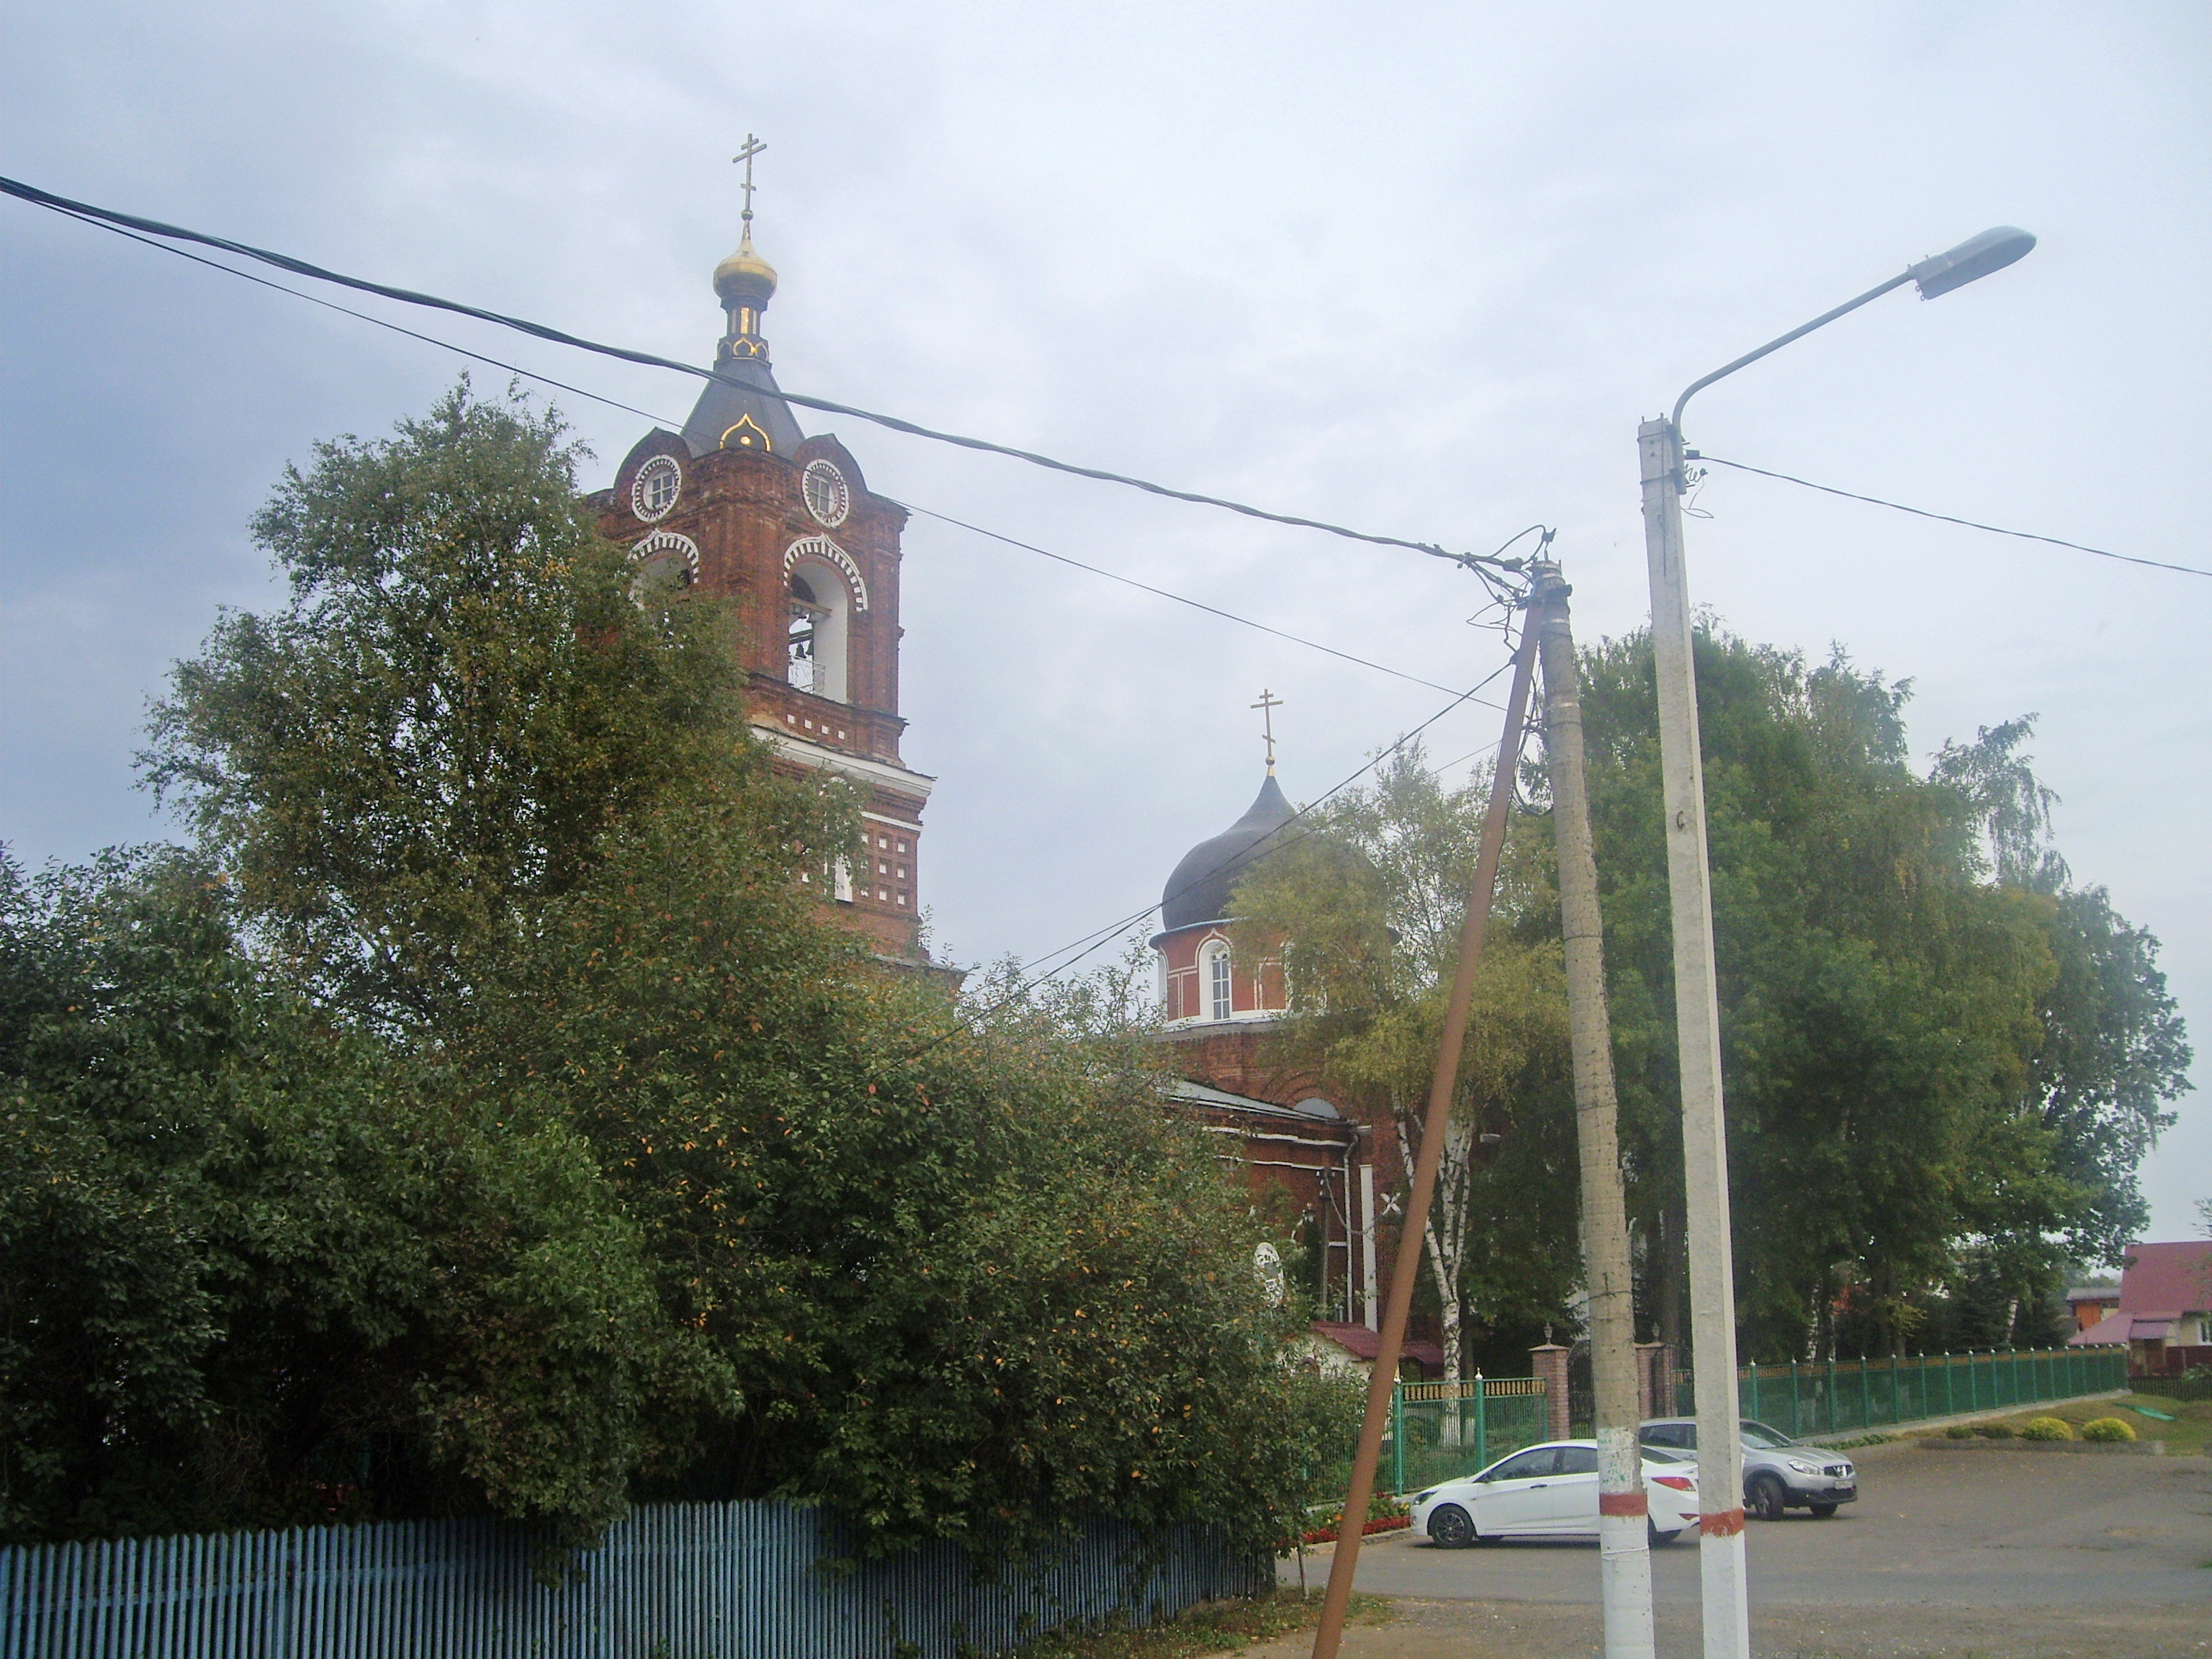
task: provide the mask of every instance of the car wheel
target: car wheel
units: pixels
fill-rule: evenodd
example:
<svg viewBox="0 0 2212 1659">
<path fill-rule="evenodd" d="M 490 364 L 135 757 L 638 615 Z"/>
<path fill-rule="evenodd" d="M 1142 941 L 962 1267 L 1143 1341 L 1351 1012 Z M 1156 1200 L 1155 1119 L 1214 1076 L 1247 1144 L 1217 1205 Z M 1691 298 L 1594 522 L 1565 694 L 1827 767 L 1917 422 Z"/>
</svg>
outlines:
<svg viewBox="0 0 2212 1659">
<path fill-rule="evenodd" d="M 1438 1508 L 1429 1518 L 1428 1534 L 1437 1546 L 1450 1548 L 1464 1547 L 1477 1541 L 1477 1531 L 1471 1516 L 1466 1510 L 1455 1504 L 1447 1504 Z"/>
<path fill-rule="evenodd" d="M 1674 1543 L 1680 1537 L 1680 1529 L 1662 1531 L 1657 1528 L 1655 1523 L 1647 1521 L 1649 1547 L 1655 1548 L 1662 1547 Z"/>
<path fill-rule="evenodd" d="M 1816 1519 L 1824 1520 L 1831 1518 L 1837 1513 L 1838 1505 L 1832 1504 L 1814 1504 L 1809 1506 L 1811 1516 Z"/>
<path fill-rule="evenodd" d="M 1753 1483 L 1751 1490 L 1751 1506 L 1763 1521 L 1778 1522 L 1786 1518 L 1787 1492 L 1780 1480 L 1768 1475 L 1760 1477 Z"/>
</svg>

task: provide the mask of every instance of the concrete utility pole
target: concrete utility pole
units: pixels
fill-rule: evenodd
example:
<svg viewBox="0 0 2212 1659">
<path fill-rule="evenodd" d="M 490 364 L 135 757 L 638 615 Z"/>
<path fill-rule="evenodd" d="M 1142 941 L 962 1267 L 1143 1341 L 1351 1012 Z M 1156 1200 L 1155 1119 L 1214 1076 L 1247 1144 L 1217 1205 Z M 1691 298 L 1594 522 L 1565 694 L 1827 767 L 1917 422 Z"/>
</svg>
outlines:
<svg viewBox="0 0 2212 1659">
<path fill-rule="evenodd" d="M 1571 592 L 1554 562 L 1532 566 L 1532 627 L 1537 630 L 1544 685 L 1544 738 L 1551 778 L 1579 1150 L 1582 1242 L 1589 1302 L 1598 1464 L 1601 1592 L 1606 1659 L 1653 1659 L 1655 1646 L 1647 1497 L 1638 1435 L 1639 1407 L 1630 1243 L 1618 1135 L 1618 1111 L 1604 969 L 1601 923 L 1585 771 L 1578 678 L 1567 599 Z"/>
<path fill-rule="evenodd" d="M 1692 623 L 1683 556 L 1680 437 L 1671 420 L 1644 422 L 1639 434 L 1661 738 L 1681 1097 L 1699 1496 L 1702 1611 L 1705 1659 L 1747 1659 L 1750 1655 L 1729 1202 L 1702 769 L 1692 655 Z"/>
<path fill-rule="evenodd" d="M 1677 399 L 1670 416 L 1643 422 L 1638 434 L 1661 738 L 1682 1108 L 1698 1477 L 1704 1652 L 1707 1659 L 1750 1659 L 1730 1223 L 1709 870 L 1681 507 L 1686 458 L 1679 427 L 1686 403 L 1701 389 L 1911 281 L 1930 300 L 2008 266 L 2033 249 L 2036 238 L 2018 228 L 2000 226 L 1936 255 L 1692 383 Z"/>
<path fill-rule="evenodd" d="M 1367 1393 L 1365 1407 L 1312 1659 L 1337 1659 L 1395 1377 L 1458 1076 L 1474 984 L 1489 921 L 1537 649 L 1534 628 L 1525 627 L 1516 658 L 1504 725 L 1441 1037 L 1414 1172 Z"/>
</svg>

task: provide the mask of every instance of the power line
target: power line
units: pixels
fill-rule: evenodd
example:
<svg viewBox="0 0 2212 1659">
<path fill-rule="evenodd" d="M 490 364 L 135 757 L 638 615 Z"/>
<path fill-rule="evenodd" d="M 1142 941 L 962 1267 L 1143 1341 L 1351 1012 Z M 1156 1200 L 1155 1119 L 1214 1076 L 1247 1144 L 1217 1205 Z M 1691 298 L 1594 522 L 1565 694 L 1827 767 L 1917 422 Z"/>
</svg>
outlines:
<svg viewBox="0 0 2212 1659">
<path fill-rule="evenodd" d="M 1117 920 L 1032 959 L 1042 963 L 1064 955 L 1067 959 L 1023 980 L 1012 992 L 976 1012 L 959 1018 L 951 1027 L 913 1052 L 908 1059 L 917 1059 L 1021 1000 L 1039 986 L 1075 965 L 1153 912 L 1200 884 L 1216 872 L 1209 872 Z M 1259 848 L 1277 853 L 1323 832 L 1313 828 L 1289 841 L 1276 839 L 1403 748 L 1423 732 L 1465 703 L 1512 666 L 1517 650 L 1487 676 L 1379 751 L 1316 799 L 1301 807 L 1255 846 L 1247 864 L 1261 856 Z M 1454 767 L 1485 751 L 1480 748 L 1449 763 Z"/>
<path fill-rule="evenodd" d="M 1839 497 L 1879 506 L 1919 517 L 1972 528 L 1990 533 L 2054 545 L 2116 561 L 2184 574 L 2212 577 L 2212 570 L 2120 554 L 2048 536 L 1996 526 L 1821 484 L 1788 475 L 1691 451 L 1684 458 L 1771 478 Z"/>
<path fill-rule="evenodd" d="M 908 509 L 971 532 L 1170 600 L 1261 632 L 1420 686 L 1460 696 L 1451 688 L 1355 655 L 1180 594 L 930 509 L 901 501 Z"/>
<path fill-rule="evenodd" d="M 383 318 L 359 311 L 289 286 L 99 221 L 58 206 L 55 211 L 91 227 L 110 231 L 151 248 L 301 300 L 309 303 L 417 340 L 502 370 L 666 426 L 667 418 L 437 337 L 418 332 Z"/>
<path fill-rule="evenodd" d="M 434 296 L 349 276 L 251 246 L 64 198 L 1 176 L 0 191 L 77 221 L 515 374 L 670 427 L 668 418 L 171 246 L 155 238 L 182 239 L 382 297 L 469 316 L 573 348 L 713 380 L 714 372 L 654 355 L 591 341 L 534 323 Z M 1170 488 L 981 440 L 935 431 L 906 421 L 807 395 L 780 391 L 762 394 L 827 412 L 852 416 L 902 433 L 1031 462 L 1044 467 L 1297 527 L 1310 528 L 1372 544 L 1407 548 L 1462 564 L 1490 581 L 1485 568 L 1518 573 L 1526 561 L 1501 557 L 1505 547 L 1538 531 L 1547 545 L 1552 533 L 1538 525 L 1517 533 L 1493 555 L 1455 555 L 1432 544 L 1379 535 Z M 902 502 L 909 510 L 1382 673 L 1442 691 L 1449 688 L 1206 604 L 928 509 Z M 916 1057 L 998 1012 L 1080 961 L 1159 906 L 1152 903 L 1037 958 L 1077 953 L 1024 981 L 1009 996 L 963 1021 L 919 1051 Z M 1510 660 L 1415 726 L 1269 833 L 1271 840 L 1321 806 L 1446 715 L 1468 702 L 1512 665 Z M 1485 751 L 1479 749 L 1451 763 L 1445 771 Z M 1311 830 L 1277 851 L 1321 832 Z M 1164 896 L 1164 904 L 1197 883 Z"/>
<path fill-rule="evenodd" d="M 646 419 L 663 427 L 680 424 L 665 416 L 485 355 L 271 280 L 63 209 L 55 210 L 97 228 L 108 229 L 141 244 L 431 345 L 447 349 L 469 359 Z M 977 534 L 1170 600 L 1354 664 L 1436 690 L 1451 692 L 1452 689 L 1182 595 L 1042 548 L 911 502 L 899 501 L 899 506 Z M 1512 539 L 1516 541 L 1532 532 L 1524 531 Z"/>
<path fill-rule="evenodd" d="M 571 348 L 712 381 L 722 378 L 711 369 L 629 348 L 597 342 L 544 325 L 444 298 L 345 275 L 301 259 L 214 235 L 65 198 L 16 180 L 0 177 L 0 191 L 104 228 L 132 230 L 150 237 L 191 241 L 309 277 L 409 304 L 466 316 Z M 803 393 L 748 387 L 762 395 L 814 410 L 861 419 L 890 430 L 985 453 L 999 454 L 1063 473 L 1121 485 L 1170 499 L 1209 506 L 1267 521 L 1309 529 L 1375 544 L 1403 548 L 1473 568 L 1486 564 L 1517 572 L 1524 562 L 1479 555 L 1451 553 L 1436 544 L 1372 533 L 1304 517 L 1278 513 L 1227 499 L 1176 489 L 1127 475 L 1084 466 L 994 441 L 940 431 L 896 417 Z"/>
</svg>

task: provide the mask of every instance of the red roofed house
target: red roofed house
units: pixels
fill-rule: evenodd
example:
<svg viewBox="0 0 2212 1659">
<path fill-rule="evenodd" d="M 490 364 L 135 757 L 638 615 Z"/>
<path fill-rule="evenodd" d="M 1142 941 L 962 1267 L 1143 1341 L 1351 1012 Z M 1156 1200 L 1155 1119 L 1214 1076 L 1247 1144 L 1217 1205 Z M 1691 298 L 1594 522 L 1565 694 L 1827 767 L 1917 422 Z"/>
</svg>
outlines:
<svg viewBox="0 0 2212 1659">
<path fill-rule="evenodd" d="M 2118 1284 L 2096 1284 L 2068 1289 L 2066 1297 L 2077 1332 L 2089 1330 L 2118 1310 L 2120 1292 Z"/>
<path fill-rule="evenodd" d="M 1312 1324 L 1304 1351 L 1326 1370 L 1352 1370 L 1365 1376 L 1380 1350 L 1380 1333 L 1366 1326 L 1347 1322 L 1320 1321 Z M 1401 1361 L 1417 1364 L 1424 1378 L 1440 1378 L 1444 1365 L 1442 1346 L 1432 1341 L 1408 1339 L 1403 1345 Z"/>
<path fill-rule="evenodd" d="M 2127 1345 L 2131 1377 L 2178 1376 L 2192 1366 L 2212 1366 L 2212 1240 L 2129 1245 L 2115 1309 L 2069 1339 L 2069 1346 Z"/>
</svg>

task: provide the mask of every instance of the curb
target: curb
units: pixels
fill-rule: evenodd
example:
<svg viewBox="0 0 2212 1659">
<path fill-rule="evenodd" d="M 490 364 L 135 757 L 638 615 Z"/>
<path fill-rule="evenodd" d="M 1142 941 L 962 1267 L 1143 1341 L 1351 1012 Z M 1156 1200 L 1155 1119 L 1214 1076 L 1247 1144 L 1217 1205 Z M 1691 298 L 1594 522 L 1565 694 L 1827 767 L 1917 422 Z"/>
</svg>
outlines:
<svg viewBox="0 0 2212 1659">
<path fill-rule="evenodd" d="M 1916 1437 L 1956 1424 L 1970 1424 L 1990 1420 L 1993 1416 L 2015 1414 L 2042 1406 L 2057 1406 L 2120 1400 L 2134 1389 L 2117 1389 L 2053 1401 L 2028 1402 L 2012 1407 L 1987 1407 L 1978 1411 L 1912 1420 L 1899 1424 L 1874 1425 L 1865 1431 L 1884 1433 L 1891 1437 L 1885 1442 L 1848 1449 L 1839 1449 L 1856 1462 L 1869 1455 L 1911 1446 Z"/>
<path fill-rule="evenodd" d="M 1944 1438 L 1921 1439 L 1917 1443 L 1922 1450 L 1973 1452 L 2027 1452 L 2034 1454 L 2111 1455 L 2162 1457 L 2166 1455 L 2163 1440 L 2140 1440 L 2134 1442 L 2032 1441 L 2021 1439 Z"/>
</svg>

